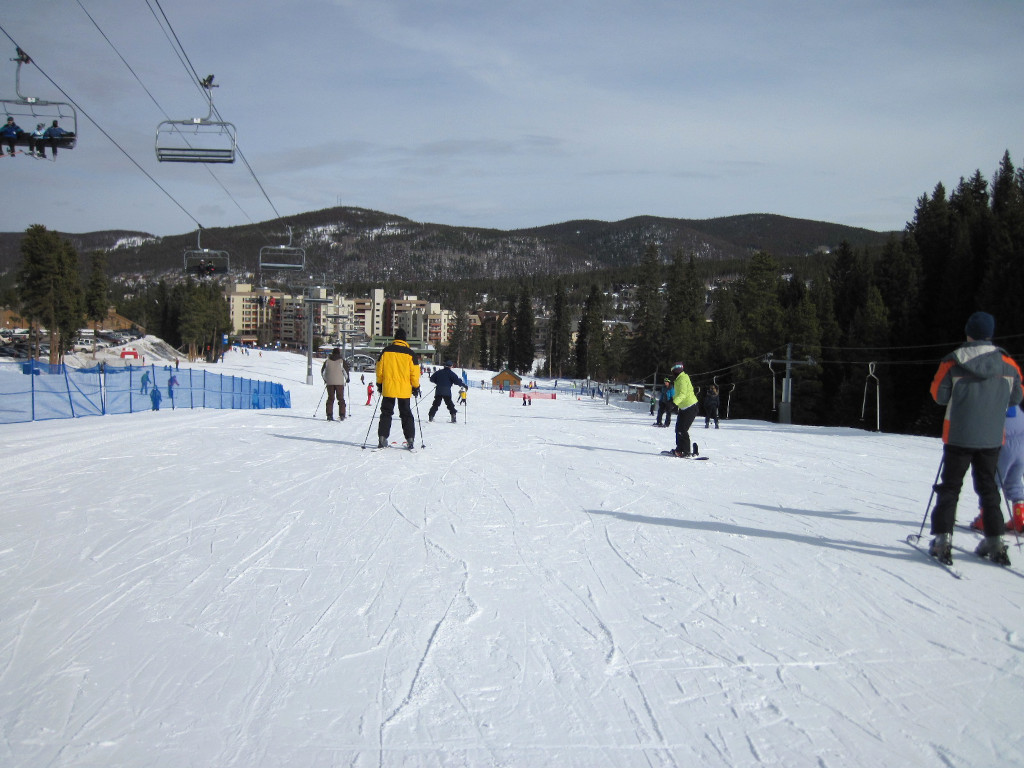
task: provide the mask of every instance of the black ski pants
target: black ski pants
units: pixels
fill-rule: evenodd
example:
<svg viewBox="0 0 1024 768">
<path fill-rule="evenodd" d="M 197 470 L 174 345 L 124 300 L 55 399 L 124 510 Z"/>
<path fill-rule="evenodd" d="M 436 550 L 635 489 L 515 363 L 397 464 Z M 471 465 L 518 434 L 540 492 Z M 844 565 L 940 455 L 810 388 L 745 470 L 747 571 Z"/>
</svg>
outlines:
<svg viewBox="0 0 1024 768">
<path fill-rule="evenodd" d="M 387 438 L 390 434 L 391 424 L 395 406 L 397 402 L 403 434 L 407 441 L 412 441 L 415 437 L 415 421 L 413 416 L 409 398 L 395 398 L 381 397 L 380 417 L 378 428 L 378 436 Z"/>
<path fill-rule="evenodd" d="M 664 427 L 671 427 L 672 412 L 672 408 L 670 404 L 659 400 L 658 404 L 657 419 L 657 423 L 660 427 L 662 424 L 662 418 L 664 415 Z"/>
<path fill-rule="evenodd" d="M 1001 510 L 1001 501 L 996 474 L 997 465 L 1000 448 L 972 449 L 946 444 L 944 448 L 941 481 L 936 487 L 937 500 L 932 515 L 931 531 L 932 535 L 952 533 L 955 521 L 957 504 L 968 466 L 972 470 L 974 489 L 981 503 L 985 536 L 998 536 L 1004 532 L 1004 523 Z"/>
<path fill-rule="evenodd" d="M 428 418 L 433 418 L 439 409 L 442 402 L 443 401 L 447 409 L 453 417 L 458 413 L 453 403 L 450 390 L 448 394 L 442 394 L 435 391 L 433 402 L 428 412 Z"/>
<path fill-rule="evenodd" d="M 698 407 L 696 403 L 691 406 L 678 412 L 676 419 L 675 435 L 676 439 L 676 448 L 683 453 L 688 454 L 692 453 L 692 444 L 689 434 L 689 430 L 693 423 L 697 414 Z"/>
</svg>

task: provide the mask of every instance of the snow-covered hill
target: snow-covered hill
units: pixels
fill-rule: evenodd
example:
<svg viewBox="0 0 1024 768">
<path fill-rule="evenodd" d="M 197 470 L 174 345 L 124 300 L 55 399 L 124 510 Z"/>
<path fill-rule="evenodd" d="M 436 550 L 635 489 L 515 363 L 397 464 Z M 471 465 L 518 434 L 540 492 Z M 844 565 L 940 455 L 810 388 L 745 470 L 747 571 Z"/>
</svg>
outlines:
<svg viewBox="0 0 1024 768">
<path fill-rule="evenodd" d="M 474 388 L 458 423 L 427 423 L 428 398 L 421 402 L 417 452 L 362 450 L 375 410 L 354 383 L 348 421 L 328 424 L 299 355 L 230 353 L 217 370 L 285 383 L 295 405 L 288 411 L 166 411 L 0 426 L 3 474 L 0 630 L 0 766 L 559 766 L 1024 766 L 1021 719 L 1024 703 L 1024 585 L 1019 568 L 1005 570 L 957 551 L 965 579 L 957 582 L 902 541 L 920 527 L 941 452 L 938 439 L 738 421 L 694 433 L 709 461 L 697 463 L 659 456 L 672 437 L 635 406 L 571 399 L 521 401 Z M 960 519 L 973 517 L 975 500 L 965 493 Z M 957 545 L 973 549 L 974 534 L 957 532 Z"/>
</svg>

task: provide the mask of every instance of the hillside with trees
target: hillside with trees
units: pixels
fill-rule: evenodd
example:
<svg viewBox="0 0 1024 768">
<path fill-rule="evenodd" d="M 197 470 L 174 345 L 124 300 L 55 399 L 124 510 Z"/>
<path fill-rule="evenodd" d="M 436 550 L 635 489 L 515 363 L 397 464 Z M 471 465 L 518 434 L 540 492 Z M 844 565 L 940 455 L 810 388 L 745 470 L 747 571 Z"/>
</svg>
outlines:
<svg viewBox="0 0 1024 768">
<path fill-rule="evenodd" d="M 783 257 L 801 257 L 818 250 L 835 248 L 844 241 L 857 245 L 882 245 L 887 234 L 851 227 L 762 214 L 699 221 L 650 217 L 638 217 L 617 222 L 579 221 L 516 231 L 489 230 L 415 222 L 396 215 L 354 208 L 333 208 L 251 225 L 212 229 L 161 238 L 135 232 L 102 232 L 83 235 L 61 235 L 79 251 L 106 250 L 110 274 L 163 275 L 182 271 L 184 251 L 200 247 L 228 252 L 233 274 L 255 274 L 261 247 L 288 244 L 290 227 L 293 244 L 305 250 L 306 272 L 323 282 L 382 284 L 397 280 L 417 282 L 448 275 L 487 280 L 543 275 L 573 274 L 635 266 L 648 243 L 656 243 L 668 253 L 680 247 L 704 261 L 744 259 L 761 249 Z M 23 233 L 0 234 L 0 273 L 14 267 Z"/>
</svg>

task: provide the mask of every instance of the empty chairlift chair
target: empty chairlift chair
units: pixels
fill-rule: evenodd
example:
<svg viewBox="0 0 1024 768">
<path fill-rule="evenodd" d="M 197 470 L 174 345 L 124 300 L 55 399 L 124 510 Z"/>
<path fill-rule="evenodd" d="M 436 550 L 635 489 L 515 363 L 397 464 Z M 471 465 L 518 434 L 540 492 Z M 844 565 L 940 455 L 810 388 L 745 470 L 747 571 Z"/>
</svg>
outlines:
<svg viewBox="0 0 1024 768">
<path fill-rule="evenodd" d="M 305 267 L 305 252 L 303 248 L 292 245 L 292 229 L 288 227 L 289 240 L 287 245 L 265 246 L 260 249 L 259 256 L 259 272 L 282 271 L 303 271 Z"/>
<path fill-rule="evenodd" d="M 163 121 L 157 126 L 155 150 L 159 162 L 197 163 L 234 163 L 236 151 L 236 129 L 232 123 L 213 119 L 214 110 L 211 93 L 213 86 L 213 74 L 201 81 L 207 98 L 209 109 L 206 117 Z"/>
</svg>

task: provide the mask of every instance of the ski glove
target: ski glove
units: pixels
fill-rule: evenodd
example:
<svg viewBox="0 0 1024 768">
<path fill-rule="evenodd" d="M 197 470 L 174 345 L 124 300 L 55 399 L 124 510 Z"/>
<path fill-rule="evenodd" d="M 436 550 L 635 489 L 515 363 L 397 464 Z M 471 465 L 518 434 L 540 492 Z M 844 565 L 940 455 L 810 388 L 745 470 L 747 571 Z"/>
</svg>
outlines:
<svg viewBox="0 0 1024 768">
<path fill-rule="evenodd" d="M 412 390 L 412 394 L 417 398 L 421 397 L 420 396 L 420 388 L 415 386 Z"/>
</svg>

